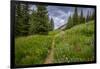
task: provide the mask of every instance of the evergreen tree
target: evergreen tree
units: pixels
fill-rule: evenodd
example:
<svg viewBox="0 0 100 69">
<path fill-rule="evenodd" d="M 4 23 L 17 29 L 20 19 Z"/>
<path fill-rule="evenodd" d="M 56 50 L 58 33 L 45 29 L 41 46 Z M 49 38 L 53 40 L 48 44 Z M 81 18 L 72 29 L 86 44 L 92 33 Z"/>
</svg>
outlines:
<svg viewBox="0 0 100 69">
<path fill-rule="evenodd" d="M 80 23 L 83 23 L 83 11 L 81 9 L 80 19 Z"/>
<path fill-rule="evenodd" d="M 28 4 L 24 4 L 23 7 L 23 16 L 24 20 L 23 23 L 24 25 L 23 29 L 24 27 L 23 35 L 28 35 L 29 33 L 29 26 L 30 28 L 29 19 L 29 15 Z"/>
<path fill-rule="evenodd" d="M 80 23 L 85 23 L 85 17 L 83 15 L 83 10 L 81 10 L 80 19 Z"/>
<path fill-rule="evenodd" d="M 20 3 L 16 5 L 16 9 L 15 22 L 15 35 L 17 36 L 22 35 L 23 27 L 23 19 L 21 7 L 21 4 Z"/>
<path fill-rule="evenodd" d="M 80 17 L 78 15 L 78 11 L 76 7 L 75 8 L 74 13 L 71 17 L 70 15 L 67 23 L 66 29 L 68 29 L 74 26 L 75 25 L 79 24 Z"/>
<path fill-rule="evenodd" d="M 76 6 L 74 11 L 73 18 L 73 25 L 75 25 L 79 24 L 78 17 L 78 11 Z"/>
<path fill-rule="evenodd" d="M 88 11 L 86 19 L 86 22 L 90 21 L 90 12 Z"/>
<path fill-rule="evenodd" d="M 30 30 L 30 34 L 48 34 L 48 33 L 51 29 L 52 26 L 51 25 L 48 14 L 46 6 L 40 5 L 36 5 L 37 9 L 38 10 L 33 10 L 30 18 L 30 23 L 29 21 L 30 25 L 30 29 L 28 30 Z"/>
<path fill-rule="evenodd" d="M 50 26 L 50 27 L 51 32 L 54 28 L 54 22 L 52 18 L 51 17 Z"/>
<path fill-rule="evenodd" d="M 48 34 L 49 28 L 49 24 L 48 17 L 47 12 L 48 14 L 46 7 L 45 6 L 37 5 L 37 11 L 36 15 L 37 19 L 36 22 L 37 20 L 35 27 L 36 25 L 36 33 L 41 34 Z"/>
<path fill-rule="evenodd" d="M 29 23 L 28 25 L 29 21 L 28 23 L 29 19 L 28 10 L 28 5 L 19 3 L 16 5 L 16 14 L 15 18 L 16 16 L 15 21 L 15 35 L 17 36 L 28 35 L 28 30 L 29 32 L 28 28 L 29 30 Z"/>
<path fill-rule="evenodd" d="M 73 25 L 73 20 L 71 16 L 69 16 L 66 29 L 68 29 L 72 27 Z"/>
<path fill-rule="evenodd" d="M 37 29 L 37 25 L 36 27 L 37 22 L 37 18 L 36 11 L 33 10 L 31 15 L 30 18 L 30 22 L 29 20 L 30 25 L 29 32 L 30 30 L 29 34 L 35 34 Z"/>
<path fill-rule="evenodd" d="M 91 20 L 94 20 L 95 18 L 95 12 L 94 10 L 91 16 Z"/>
</svg>

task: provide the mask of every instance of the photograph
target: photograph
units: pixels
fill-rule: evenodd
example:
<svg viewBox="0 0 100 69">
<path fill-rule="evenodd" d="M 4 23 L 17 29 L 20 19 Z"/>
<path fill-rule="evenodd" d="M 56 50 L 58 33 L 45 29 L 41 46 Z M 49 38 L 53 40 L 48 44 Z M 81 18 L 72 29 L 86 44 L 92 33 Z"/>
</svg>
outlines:
<svg viewBox="0 0 100 69">
<path fill-rule="evenodd" d="M 84 6 L 68 5 L 66 4 L 62 5 L 58 4 L 56 5 L 52 4 L 40 3 L 31 2 L 33 3 L 20 2 L 15 3 L 14 9 L 15 13 L 13 16 L 14 16 L 14 33 L 13 31 L 14 37 L 14 59 L 16 68 L 17 66 L 40 65 L 53 64 L 57 64 L 68 63 L 66 64 L 74 63 L 95 62 L 96 58 L 95 53 L 96 55 L 95 48 L 95 35 L 96 37 L 95 31 L 96 19 L 96 15 L 95 8 L 90 6 Z"/>
</svg>

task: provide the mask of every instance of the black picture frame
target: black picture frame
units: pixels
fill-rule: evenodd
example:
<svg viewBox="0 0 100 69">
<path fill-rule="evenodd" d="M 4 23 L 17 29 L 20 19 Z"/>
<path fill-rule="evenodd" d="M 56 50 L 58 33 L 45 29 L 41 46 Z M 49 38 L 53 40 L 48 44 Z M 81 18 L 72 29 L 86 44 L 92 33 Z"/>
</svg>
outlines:
<svg viewBox="0 0 100 69">
<path fill-rule="evenodd" d="M 96 6 L 94 5 L 88 5 L 74 4 L 60 3 L 54 3 L 42 2 L 28 1 L 15 1 L 11 0 L 11 5 L 10 3 L 11 12 L 10 10 L 11 14 L 10 16 L 11 16 L 10 20 L 11 18 L 10 22 L 11 20 L 10 29 L 10 61 L 11 59 L 10 63 L 10 67 L 13 68 L 22 68 L 35 67 L 42 67 L 47 66 L 45 67 L 50 66 L 54 66 L 67 65 L 71 65 L 84 64 L 89 64 L 96 63 Z M 48 5 L 61 6 L 68 6 L 72 7 L 70 6 L 81 7 L 85 7 L 94 8 L 95 10 L 95 28 L 94 26 L 95 34 L 94 32 L 95 36 L 94 34 L 95 38 L 95 43 L 94 41 L 95 48 L 95 52 L 94 50 L 95 55 L 93 56 L 95 56 L 94 61 L 85 62 L 81 62 L 69 63 L 62 63 L 50 64 L 46 64 L 34 65 L 30 65 L 16 66 L 15 63 L 15 44 L 14 46 L 15 42 L 15 39 L 14 41 L 15 36 L 14 35 L 15 21 L 15 15 L 14 17 L 15 13 L 15 4 L 18 3 L 23 3 L 34 4 L 32 3 L 37 4 L 43 4 Z"/>
</svg>

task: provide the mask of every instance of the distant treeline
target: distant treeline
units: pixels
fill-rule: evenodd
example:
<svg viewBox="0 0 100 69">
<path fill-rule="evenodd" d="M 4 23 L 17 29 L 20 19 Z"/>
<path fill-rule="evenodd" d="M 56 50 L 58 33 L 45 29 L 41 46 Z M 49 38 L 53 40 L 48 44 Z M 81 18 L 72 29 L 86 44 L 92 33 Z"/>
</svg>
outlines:
<svg viewBox="0 0 100 69">
<path fill-rule="evenodd" d="M 75 25 L 82 24 L 83 23 L 87 23 L 87 22 L 95 19 L 95 11 L 92 12 L 92 14 L 89 10 L 86 16 L 82 15 L 84 14 L 82 9 L 80 15 L 78 15 L 78 9 L 79 8 L 75 7 L 74 14 L 69 16 L 68 21 L 66 27 L 66 29 L 68 29 L 74 26 Z"/>
<path fill-rule="evenodd" d="M 48 34 L 48 32 L 53 30 L 54 28 L 54 22 L 52 18 L 50 19 L 48 15 L 48 10 L 47 12 L 46 6 L 40 5 L 36 5 L 37 9 L 38 10 L 33 10 L 29 10 L 30 7 L 29 4 L 23 4 L 20 3 L 16 4 L 16 10 L 15 14 L 16 12 L 15 19 L 15 35 L 18 36 L 24 36 L 34 34 Z M 30 15 L 30 11 L 32 12 Z"/>
</svg>

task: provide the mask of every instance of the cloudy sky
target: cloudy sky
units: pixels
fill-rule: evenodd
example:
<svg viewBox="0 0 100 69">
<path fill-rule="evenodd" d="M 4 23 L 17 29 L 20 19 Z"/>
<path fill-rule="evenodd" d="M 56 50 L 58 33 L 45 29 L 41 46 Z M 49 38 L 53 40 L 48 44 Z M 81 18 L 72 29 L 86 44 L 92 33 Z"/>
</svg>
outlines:
<svg viewBox="0 0 100 69">
<path fill-rule="evenodd" d="M 54 28 L 56 29 L 65 24 L 66 24 L 70 15 L 73 15 L 75 7 L 61 6 L 54 6 L 48 5 L 47 8 L 48 13 L 49 17 L 49 18 L 53 18 L 54 22 Z M 86 16 L 89 10 L 91 13 L 95 10 L 92 8 L 84 8 L 78 7 L 78 14 L 80 15 L 81 10 L 83 10 L 83 15 Z M 30 9 L 33 10 L 33 9 L 36 10 L 36 6 L 35 5 L 31 5 Z"/>
</svg>

